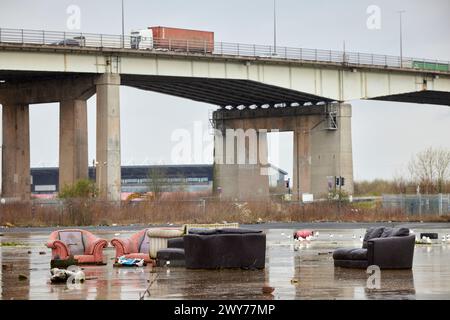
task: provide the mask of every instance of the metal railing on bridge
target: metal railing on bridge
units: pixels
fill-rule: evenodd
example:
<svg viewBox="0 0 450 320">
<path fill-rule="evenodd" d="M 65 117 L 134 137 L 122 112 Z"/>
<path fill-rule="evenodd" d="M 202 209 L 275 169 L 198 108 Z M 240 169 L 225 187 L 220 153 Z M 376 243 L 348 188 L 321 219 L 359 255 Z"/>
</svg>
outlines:
<svg viewBox="0 0 450 320">
<path fill-rule="evenodd" d="M 220 55 L 269 59 L 278 59 L 311 62 L 340 64 L 350 66 L 371 66 L 381 68 L 397 68 L 424 71 L 450 73 L 450 62 L 417 58 L 411 58 L 386 55 L 326 50 L 271 46 L 221 42 L 210 43 L 202 41 L 155 39 L 148 39 L 137 36 L 130 36 L 84 33 L 80 33 L 37 30 L 14 29 L 0 28 L 0 43 L 11 44 L 58 46 L 77 48 L 99 48 L 141 50 L 160 52 L 166 52 L 207 55 Z"/>
</svg>

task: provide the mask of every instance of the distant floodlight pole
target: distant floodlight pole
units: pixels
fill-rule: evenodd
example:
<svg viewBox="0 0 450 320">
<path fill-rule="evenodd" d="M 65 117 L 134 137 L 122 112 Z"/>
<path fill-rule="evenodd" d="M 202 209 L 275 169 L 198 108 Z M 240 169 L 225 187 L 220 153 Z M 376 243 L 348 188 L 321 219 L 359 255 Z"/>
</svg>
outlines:
<svg viewBox="0 0 450 320">
<path fill-rule="evenodd" d="M 274 0 L 273 3 L 273 15 L 274 27 L 274 55 L 276 55 L 277 51 L 277 19 L 276 4 L 276 0 Z"/>
<path fill-rule="evenodd" d="M 402 18 L 402 14 L 406 12 L 405 10 L 401 10 L 396 13 L 399 13 L 400 31 L 400 66 L 403 67 L 403 33 Z"/>
<path fill-rule="evenodd" d="M 122 14 L 122 47 L 124 48 L 125 44 L 124 46 L 125 41 L 125 37 L 124 32 L 125 34 L 124 21 L 124 0 L 121 0 Z"/>
</svg>

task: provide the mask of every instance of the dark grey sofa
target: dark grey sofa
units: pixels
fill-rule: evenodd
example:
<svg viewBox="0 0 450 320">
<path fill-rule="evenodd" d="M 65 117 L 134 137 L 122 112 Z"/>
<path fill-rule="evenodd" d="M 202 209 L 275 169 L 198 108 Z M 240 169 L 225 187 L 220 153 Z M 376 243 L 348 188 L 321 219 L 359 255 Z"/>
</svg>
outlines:
<svg viewBox="0 0 450 320">
<path fill-rule="evenodd" d="M 185 253 L 185 263 L 187 268 L 194 269 L 210 269 L 231 268 L 254 269 L 263 269 L 265 265 L 266 241 L 266 235 L 262 231 L 242 229 L 191 229 L 188 235 L 184 235 L 183 242 Z"/>
<path fill-rule="evenodd" d="M 366 268 L 372 265 L 376 265 L 383 269 L 411 269 L 413 264 L 415 240 L 415 235 L 410 233 L 409 229 L 405 228 L 374 227 L 367 230 L 363 242 L 362 248 L 342 248 L 338 249 L 333 252 L 334 265 L 337 267 L 360 268 Z"/>
</svg>

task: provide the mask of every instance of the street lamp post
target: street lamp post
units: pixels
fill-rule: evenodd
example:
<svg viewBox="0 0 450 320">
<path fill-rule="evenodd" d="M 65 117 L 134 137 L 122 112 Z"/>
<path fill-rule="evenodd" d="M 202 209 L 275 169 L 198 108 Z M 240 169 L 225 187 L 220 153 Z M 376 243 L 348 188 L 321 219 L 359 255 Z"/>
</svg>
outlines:
<svg viewBox="0 0 450 320">
<path fill-rule="evenodd" d="M 406 12 L 405 10 L 400 10 L 402 11 L 398 11 L 399 15 L 400 31 L 400 67 L 403 67 L 403 33 L 402 18 L 402 14 Z"/>
<path fill-rule="evenodd" d="M 121 0 L 122 10 L 122 16 L 121 14 L 122 18 L 122 48 L 126 47 L 125 46 L 125 36 L 124 32 L 125 34 L 124 21 L 124 0 Z"/>
<path fill-rule="evenodd" d="M 276 4 L 276 0 L 274 0 L 273 3 L 273 18 L 274 26 L 273 24 L 274 32 L 273 30 L 274 36 L 274 55 L 278 54 L 277 53 L 277 17 Z"/>
</svg>

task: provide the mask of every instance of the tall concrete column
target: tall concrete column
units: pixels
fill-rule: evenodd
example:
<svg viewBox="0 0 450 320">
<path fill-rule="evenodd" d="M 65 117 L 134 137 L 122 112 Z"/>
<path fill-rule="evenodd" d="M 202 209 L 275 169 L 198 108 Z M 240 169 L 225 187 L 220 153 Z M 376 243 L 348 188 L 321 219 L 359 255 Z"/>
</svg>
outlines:
<svg viewBox="0 0 450 320">
<path fill-rule="evenodd" d="M 310 116 L 299 116 L 296 122 L 296 126 L 293 133 L 293 137 L 294 141 L 293 146 L 293 195 L 295 199 L 301 199 L 301 195 L 304 193 L 312 193 L 311 184 L 311 132 L 310 123 L 311 121 Z"/>
<path fill-rule="evenodd" d="M 97 187 L 99 187 L 100 197 L 112 201 L 119 201 L 121 190 L 121 163 L 120 140 L 120 96 L 119 92 L 120 86 L 120 75 L 116 74 L 103 74 L 96 80 L 97 104 L 97 150 L 96 154 L 97 159 L 96 174 Z"/>
<path fill-rule="evenodd" d="M 336 176 L 341 176 L 345 178 L 345 184 L 342 190 L 349 194 L 353 194 L 354 189 L 353 184 L 353 168 L 352 145 L 351 120 L 352 114 L 352 108 L 350 104 L 340 104 L 337 108 L 337 115 L 336 119 L 337 126 L 337 130 L 327 130 L 325 123 L 315 128 L 311 136 L 311 153 L 312 157 L 311 176 L 311 189 L 315 196 L 325 196 L 328 192 L 328 178 L 332 179 Z M 332 188 L 334 189 L 334 180 Z"/>
<path fill-rule="evenodd" d="M 26 104 L 3 104 L 3 132 L 2 177 L 2 196 L 9 198 L 19 198 L 23 200 L 29 200 L 31 191 L 30 184 L 31 180 L 30 169 L 30 146 L 29 123 L 29 106 Z"/>
<path fill-rule="evenodd" d="M 220 187 L 223 197 L 227 198 L 248 199 L 252 198 L 263 199 L 269 195 L 269 171 L 267 167 L 268 159 L 267 132 L 258 132 L 252 129 L 249 131 L 242 129 L 228 129 L 221 132 L 217 130 L 215 138 L 215 146 L 214 185 L 215 191 Z"/>
<path fill-rule="evenodd" d="M 73 185 L 79 180 L 84 179 L 88 179 L 88 139 L 87 116 L 87 104 L 86 100 L 69 100 L 60 102 L 60 136 L 59 159 L 59 185 L 60 189 L 65 185 Z"/>
</svg>

